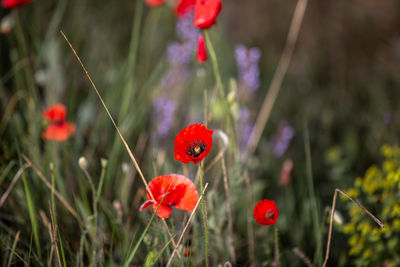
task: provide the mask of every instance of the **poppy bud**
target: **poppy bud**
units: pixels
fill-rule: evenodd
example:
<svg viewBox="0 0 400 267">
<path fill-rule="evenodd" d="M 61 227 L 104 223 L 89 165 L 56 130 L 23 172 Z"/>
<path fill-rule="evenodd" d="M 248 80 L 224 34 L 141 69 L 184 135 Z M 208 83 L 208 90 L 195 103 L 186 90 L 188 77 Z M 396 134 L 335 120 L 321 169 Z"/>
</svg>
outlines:
<svg viewBox="0 0 400 267">
<path fill-rule="evenodd" d="M 198 38 L 198 43 L 197 58 L 198 62 L 203 63 L 208 59 L 206 47 L 204 38 L 201 34 Z"/>
<path fill-rule="evenodd" d="M 86 158 L 84 157 L 80 157 L 78 161 L 79 167 L 83 170 L 87 170 L 88 164 L 88 162 Z"/>
</svg>

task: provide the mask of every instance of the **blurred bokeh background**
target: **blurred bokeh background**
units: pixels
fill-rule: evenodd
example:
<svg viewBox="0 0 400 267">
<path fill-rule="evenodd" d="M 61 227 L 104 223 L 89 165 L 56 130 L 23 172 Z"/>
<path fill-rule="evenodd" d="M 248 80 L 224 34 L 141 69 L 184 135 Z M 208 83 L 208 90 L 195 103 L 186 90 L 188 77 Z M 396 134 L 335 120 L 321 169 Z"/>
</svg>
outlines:
<svg viewBox="0 0 400 267">
<path fill-rule="evenodd" d="M 102 262 L 112 265 L 121 265 L 132 241 L 137 239 L 151 216 L 148 212 L 138 212 L 138 207 L 145 199 L 145 190 L 119 137 L 85 75 L 59 31 L 63 30 L 80 56 L 137 159 L 147 179 L 168 173 L 185 173 L 195 181 L 197 167 L 191 164 L 185 167 L 173 158 L 173 141 L 179 130 L 192 123 L 204 121 L 204 92 L 207 91 L 207 111 L 210 115 L 209 128 L 222 131 L 231 139 L 225 157 L 228 174 L 233 216 L 234 244 L 238 266 L 266 266 L 274 260 L 274 227 L 262 227 L 252 221 L 255 262 L 250 257 L 248 212 L 261 198 L 275 199 L 280 211 L 277 225 L 282 266 L 304 266 L 304 260 L 292 251 L 297 247 L 317 266 L 322 264 L 329 221 L 330 206 L 335 188 L 354 190 L 357 177 L 363 177 L 369 166 L 390 161 L 393 167 L 382 166 L 382 179 L 400 169 L 396 147 L 400 128 L 398 105 L 400 98 L 400 2 L 395 0 L 377 1 L 309 1 L 291 62 L 269 119 L 255 153 L 245 160 L 243 155 L 248 139 L 281 56 L 297 1 L 286 0 L 223 1 L 223 9 L 210 33 L 215 49 L 232 116 L 234 128 L 227 121 L 228 117 L 218 96 L 210 60 L 203 64 L 196 62 L 195 56 L 198 31 L 192 24 L 192 17 L 177 18 L 173 13 L 174 1 L 151 8 L 141 1 L 40 0 L 12 10 L 0 9 L 3 30 L 5 17 L 10 26 L 0 37 L 0 191 L 5 192 L 24 161 L 20 156 L 25 153 L 50 181 L 50 162 L 54 163 L 55 187 L 73 205 L 84 222 L 91 214 L 90 186 L 78 164 L 79 156 L 88 159 L 88 170 L 97 184 L 103 172 L 105 176 L 99 207 L 99 236 L 103 237 L 105 250 L 99 249 L 82 226 L 57 202 L 57 221 L 67 265 L 86 265 Z M 369 227 L 349 229 L 345 227 L 356 216 L 349 213 L 353 204 L 345 199 L 338 199 L 337 210 L 342 221 L 335 224 L 329 266 L 398 266 L 400 262 L 400 212 L 385 216 L 383 210 L 395 208 L 400 199 L 398 178 L 391 186 L 380 180 L 389 190 L 379 188 L 352 195 L 388 224 L 389 233 L 371 236 L 377 225 L 364 214 L 357 214 Z M 22 231 L 14 263 L 29 259 L 32 265 L 47 265 L 52 243 L 40 212 L 49 215 L 50 190 L 27 168 L 0 210 L 0 243 L 3 265 L 8 260 L 16 232 Z M 220 162 L 205 172 L 205 181 L 210 184 L 206 197 L 210 232 L 210 259 L 213 267 L 230 260 L 227 206 Z M 42 119 L 43 110 L 58 101 L 68 108 L 68 120 L 76 123 L 77 133 L 64 143 L 43 141 L 41 135 L 45 126 Z M 133 263 L 141 266 L 169 240 L 159 220 L 151 228 Z M 183 244 L 192 246 L 192 266 L 203 265 L 203 236 L 200 212 Z M 168 225 L 179 235 L 185 214 L 177 210 Z M 225 145 L 214 134 L 214 148 L 205 164 L 205 168 Z M 172 251 L 168 247 L 156 264 L 165 265 Z M 372 253 L 364 251 L 372 244 L 383 244 Z M 248 192 L 243 173 L 248 173 L 251 184 Z M 380 149 L 386 144 L 393 148 L 387 147 L 384 159 Z M 101 158 L 108 158 L 107 167 L 101 166 Z M 374 181 L 360 178 L 358 185 Z M 363 232 L 364 240 L 358 239 L 357 231 Z M 361 244 L 359 249 L 351 250 L 356 243 Z M 389 248 L 385 245 L 388 240 L 394 240 Z"/>
</svg>

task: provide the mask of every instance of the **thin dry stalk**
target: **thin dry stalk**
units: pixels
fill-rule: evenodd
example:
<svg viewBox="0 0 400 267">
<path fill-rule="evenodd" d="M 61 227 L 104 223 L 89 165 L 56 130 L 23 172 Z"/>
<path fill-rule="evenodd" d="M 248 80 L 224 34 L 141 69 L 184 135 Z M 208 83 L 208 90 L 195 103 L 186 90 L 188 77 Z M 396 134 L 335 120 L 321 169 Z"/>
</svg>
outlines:
<svg viewBox="0 0 400 267">
<path fill-rule="evenodd" d="M 113 124 L 123 143 L 133 163 L 139 174 L 149 193 L 152 197 L 154 199 L 150 190 L 148 190 L 148 185 L 144 176 L 131 150 L 125 139 L 120 131 L 120 130 L 108 109 L 99 92 L 90 75 L 86 69 L 80 58 L 67 37 L 66 36 L 63 31 L 59 31 L 70 47 L 74 55 L 80 64 L 90 82 L 101 102 L 109 117 Z"/>
<path fill-rule="evenodd" d="M 181 242 L 183 238 L 184 234 L 188 228 L 191 222 L 194 217 L 196 211 L 201 201 L 202 197 L 200 196 L 193 211 L 192 212 L 177 242 L 177 246 L 174 250 L 166 266 L 168 267 L 171 264 L 176 252 L 177 252 L 177 249 Z M 208 183 L 206 183 L 203 190 L 203 196 L 208 186 Z"/>
<path fill-rule="evenodd" d="M 336 187 L 333 199 L 330 217 L 329 233 L 328 234 L 327 244 L 325 258 L 324 262 L 322 266 L 325 267 L 327 263 L 329 256 L 330 246 L 332 233 L 333 221 L 334 214 L 336 203 L 337 197 L 337 193 L 339 192 L 340 193 L 349 199 L 359 207 L 377 223 L 381 228 L 385 228 L 385 225 L 375 216 L 365 208 L 365 207 L 355 200 L 354 200 L 348 195 L 344 192 L 337 188 Z"/>
<path fill-rule="evenodd" d="M 149 191 L 148 185 L 144 176 L 131 150 L 120 130 L 113 118 L 101 96 L 99 92 L 90 75 L 86 69 L 80 58 L 67 37 L 66 36 L 63 31 L 59 31 L 70 47 L 74 55 L 80 64 L 91 84 L 108 115 L 120 137 L 132 161 L 142 180 L 145 186 L 147 191 L 154 201 L 154 197 L 151 191 L 150 189 Z M 176 245 L 174 241 L 167 224 L 164 219 L 162 219 L 170 238 L 172 239 L 172 244 L 176 249 Z"/>
<path fill-rule="evenodd" d="M 246 157 L 250 156 L 255 150 L 258 145 L 260 138 L 268 120 L 272 109 L 281 87 L 282 83 L 287 71 L 292 58 L 296 42 L 298 38 L 299 32 L 304 16 L 305 11 L 307 6 L 308 0 L 298 0 L 294 13 L 285 46 L 276 70 L 273 77 L 267 94 L 264 100 L 263 104 L 248 142 L 246 152 Z"/>
<path fill-rule="evenodd" d="M 255 249 L 254 242 L 254 232 L 251 217 L 252 217 L 251 213 L 251 209 L 247 209 L 247 215 L 248 245 L 248 250 L 250 266 L 255 266 L 254 247 Z M 250 182 L 250 177 L 249 177 L 247 169 L 246 168 L 243 175 L 246 186 L 246 194 L 248 208 L 252 206 L 252 196 Z"/>
<path fill-rule="evenodd" d="M 298 248 L 295 248 L 292 250 L 297 257 L 303 261 L 303 263 L 309 267 L 313 267 L 313 265 L 310 259 Z"/>
<path fill-rule="evenodd" d="M 23 91 L 19 91 L 13 95 L 7 102 L 8 102 L 8 104 L 4 113 L 3 117 L 0 122 L 0 135 L 2 134 L 12 116 L 14 110 L 18 101 L 26 97 L 25 93 Z"/>
<path fill-rule="evenodd" d="M 54 191 L 55 196 L 59 199 L 69 212 L 79 221 L 80 221 L 77 213 L 62 195 L 55 189 L 40 171 L 25 154 L 22 154 L 22 156 L 27 163 L 34 171 L 45 184 L 49 189 Z"/>
<path fill-rule="evenodd" d="M 231 203 L 230 192 L 228 182 L 227 172 L 224 157 L 222 157 L 221 160 L 221 165 L 223 173 L 224 185 L 226 196 L 227 203 L 228 217 L 228 229 L 230 238 L 229 239 L 229 248 L 233 264 L 236 265 L 236 256 L 234 247 L 233 242 L 234 244 L 234 239 L 232 213 L 232 207 Z"/>
<path fill-rule="evenodd" d="M 2 207 L 8 197 L 18 180 L 21 176 L 24 170 L 30 166 L 26 164 L 22 167 L 21 167 L 15 175 L 12 181 L 9 186 L 5 192 L 2 196 L 0 200 L 0 208 Z"/>
<path fill-rule="evenodd" d="M 54 222 L 53 213 L 51 208 L 50 201 L 49 202 L 50 212 L 52 224 L 53 236 L 53 240 L 52 240 L 54 243 L 56 249 L 59 265 L 61 267 L 62 267 L 61 262 L 60 255 L 57 242 L 56 237 L 56 228 Z"/>
<path fill-rule="evenodd" d="M 50 254 L 48 262 L 48 266 L 51 266 L 52 264 L 53 256 L 54 252 L 54 248 L 55 240 L 54 242 L 52 231 L 50 222 L 49 222 L 47 217 L 43 211 L 41 209 L 39 213 L 42 219 L 43 223 L 48 229 L 51 242 L 51 245 Z"/>
<path fill-rule="evenodd" d="M 227 148 L 228 147 L 223 147 L 213 159 L 207 166 L 205 169 L 205 173 L 209 171 L 223 156 Z"/>
</svg>

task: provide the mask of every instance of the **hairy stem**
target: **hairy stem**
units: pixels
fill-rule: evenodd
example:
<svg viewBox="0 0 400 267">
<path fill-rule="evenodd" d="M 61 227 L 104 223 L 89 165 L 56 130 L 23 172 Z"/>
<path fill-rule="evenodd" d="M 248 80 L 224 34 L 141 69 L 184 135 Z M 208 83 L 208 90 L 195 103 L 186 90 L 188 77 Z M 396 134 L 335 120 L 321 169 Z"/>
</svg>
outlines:
<svg viewBox="0 0 400 267">
<path fill-rule="evenodd" d="M 205 203 L 203 189 L 203 181 L 202 168 L 203 162 L 200 162 L 199 171 L 200 182 L 201 200 L 202 206 L 203 220 L 205 235 L 205 265 L 208 266 L 208 232 L 207 221 Z"/>
</svg>

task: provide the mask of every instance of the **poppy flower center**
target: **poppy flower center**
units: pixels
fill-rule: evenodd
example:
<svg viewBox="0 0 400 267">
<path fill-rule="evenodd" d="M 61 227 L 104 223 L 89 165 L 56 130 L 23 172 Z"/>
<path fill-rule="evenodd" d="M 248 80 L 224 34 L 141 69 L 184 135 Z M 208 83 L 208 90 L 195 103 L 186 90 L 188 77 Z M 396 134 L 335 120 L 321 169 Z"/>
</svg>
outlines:
<svg viewBox="0 0 400 267">
<path fill-rule="evenodd" d="M 270 220 L 274 218 L 275 214 L 273 210 L 270 210 L 266 213 L 265 218 L 269 220 Z"/>
<path fill-rule="evenodd" d="M 207 150 L 207 147 L 205 143 L 201 141 L 196 141 L 189 145 L 188 144 L 187 150 L 187 154 L 192 157 L 199 157 L 203 151 Z"/>
</svg>

